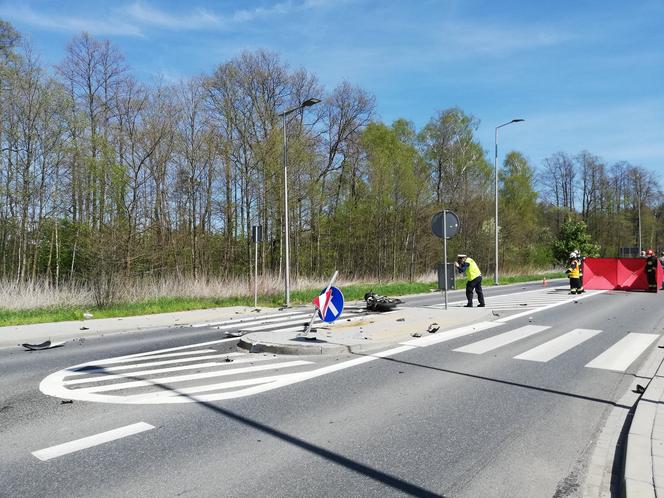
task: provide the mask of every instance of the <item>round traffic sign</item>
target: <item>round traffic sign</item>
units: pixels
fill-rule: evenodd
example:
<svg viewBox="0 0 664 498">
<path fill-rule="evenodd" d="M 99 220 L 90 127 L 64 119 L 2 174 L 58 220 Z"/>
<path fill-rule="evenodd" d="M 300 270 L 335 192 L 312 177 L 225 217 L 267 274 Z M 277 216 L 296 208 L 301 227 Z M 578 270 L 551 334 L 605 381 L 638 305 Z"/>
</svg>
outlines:
<svg viewBox="0 0 664 498">
<path fill-rule="evenodd" d="M 454 212 L 447 210 L 436 213 L 432 218 L 431 226 L 433 234 L 440 238 L 445 238 L 445 228 L 444 224 L 446 224 L 446 235 L 448 239 L 457 234 L 460 226 L 458 217 Z"/>
<path fill-rule="evenodd" d="M 314 299 L 314 303 L 317 308 L 320 319 L 328 323 L 335 321 L 342 313 L 344 305 L 344 298 L 341 290 L 335 287 L 330 287 L 327 293 L 324 290 L 321 295 Z"/>
</svg>

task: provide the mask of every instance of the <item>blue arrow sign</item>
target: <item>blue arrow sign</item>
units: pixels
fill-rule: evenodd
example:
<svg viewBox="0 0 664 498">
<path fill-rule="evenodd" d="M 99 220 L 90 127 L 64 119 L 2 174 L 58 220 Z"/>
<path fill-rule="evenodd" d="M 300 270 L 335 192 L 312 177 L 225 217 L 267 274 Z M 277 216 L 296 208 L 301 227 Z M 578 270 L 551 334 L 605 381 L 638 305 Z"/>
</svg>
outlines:
<svg viewBox="0 0 664 498">
<path fill-rule="evenodd" d="M 318 311 L 318 314 L 321 320 L 328 323 L 335 321 L 342 313 L 344 305 L 344 300 L 342 292 L 337 287 L 331 287 L 326 291 L 324 290 L 321 295 L 314 299 L 314 303 Z"/>
</svg>

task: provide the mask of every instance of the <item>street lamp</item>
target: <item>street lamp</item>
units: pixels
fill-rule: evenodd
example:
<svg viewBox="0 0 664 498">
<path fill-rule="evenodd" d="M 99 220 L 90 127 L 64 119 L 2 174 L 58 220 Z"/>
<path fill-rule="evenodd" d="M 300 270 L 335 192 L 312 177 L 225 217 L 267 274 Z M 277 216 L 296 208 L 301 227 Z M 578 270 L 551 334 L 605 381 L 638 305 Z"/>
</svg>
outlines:
<svg viewBox="0 0 664 498">
<path fill-rule="evenodd" d="M 320 99 L 313 98 L 309 98 L 296 107 L 287 110 L 279 114 L 283 119 L 284 151 L 283 161 L 284 163 L 284 222 L 285 244 L 285 307 L 290 307 L 290 274 L 289 270 L 290 266 L 289 231 L 288 188 L 288 172 L 287 149 L 287 116 L 306 107 L 309 107 L 321 102 Z"/>
<path fill-rule="evenodd" d="M 498 270 L 499 264 L 498 260 L 499 256 L 498 219 L 498 172 L 497 163 L 498 149 L 497 145 L 498 135 L 498 129 L 514 123 L 523 122 L 525 119 L 514 119 L 495 128 L 495 148 L 494 165 L 495 187 L 495 260 L 495 271 L 494 275 L 495 279 L 495 285 L 499 285 L 499 281 Z"/>
</svg>

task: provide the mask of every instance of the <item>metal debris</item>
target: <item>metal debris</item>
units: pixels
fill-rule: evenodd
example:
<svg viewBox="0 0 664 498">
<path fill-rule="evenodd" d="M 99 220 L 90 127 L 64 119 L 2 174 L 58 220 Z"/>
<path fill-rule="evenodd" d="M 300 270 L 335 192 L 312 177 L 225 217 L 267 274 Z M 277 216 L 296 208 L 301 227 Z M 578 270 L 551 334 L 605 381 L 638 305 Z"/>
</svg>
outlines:
<svg viewBox="0 0 664 498">
<path fill-rule="evenodd" d="M 493 310 L 491 311 L 493 316 L 495 316 L 499 317 L 500 315 L 500 314 Z"/>
<path fill-rule="evenodd" d="M 55 348 L 63 346 L 65 343 L 65 341 L 55 342 L 48 340 L 44 342 L 39 344 L 32 344 L 24 343 L 20 345 L 30 351 L 42 350 Z"/>
<path fill-rule="evenodd" d="M 432 333 L 433 333 L 437 332 L 440 328 L 440 326 L 435 322 L 434 322 L 430 324 L 427 329 L 427 332 Z"/>
<path fill-rule="evenodd" d="M 418 332 L 415 332 L 410 335 L 413 337 L 421 337 L 422 335 L 422 334 Z"/>
<path fill-rule="evenodd" d="M 639 394 L 643 394 L 645 392 L 645 388 L 642 385 L 638 384 L 636 386 L 635 392 Z"/>
<path fill-rule="evenodd" d="M 60 404 L 73 404 L 73 400 L 69 399 L 65 399 L 61 400 Z"/>
<path fill-rule="evenodd" d="M 405 322 L 405 318 L 400 318 L 395 321 L 399 322 Z"/>
<path fill-rule="evenodd" d="M 225 360 L 225 362 L 233 362 L 234 360 L 228 357 L 226 357 Z"/>
</svg>

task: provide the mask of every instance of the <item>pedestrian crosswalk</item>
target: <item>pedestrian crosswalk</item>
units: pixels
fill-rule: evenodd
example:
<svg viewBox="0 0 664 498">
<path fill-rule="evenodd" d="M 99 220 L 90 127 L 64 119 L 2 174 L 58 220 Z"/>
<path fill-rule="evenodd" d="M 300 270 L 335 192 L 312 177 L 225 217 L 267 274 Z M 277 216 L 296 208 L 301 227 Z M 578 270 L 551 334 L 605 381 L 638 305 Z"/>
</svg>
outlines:
<svg viewBox="0 0 664 498">
<path fill-rule="evenodd" d="M 41 382 L 40 388 L 45 394 L 62 398 L 111 403 L 150 404 L 216 401 L 253 395 L 386 357 L 401 354 L 414 349 L 435 346 L 446 347 L 453 355 L 472 355 L 481 362 L 482 355 L 501 356 L 508 361 L 530 362 L 533 367 L 544 368 L 546 364 L 560 358 L 583 345 L 583 367 L 599 371 L 626 372 L 653 344 L 661 336 L 650 333 L 620 333 L 591 329 L 529 324 L 518 326 L 497 320 L 477 323 L 405 341 L 392 349 L 339 362 L 285 355 L 261 354 L 238 351 L 222 352 L 239 339 L 233 337 L 98 360 L 76 365 L 51 374 Z"/>
<path fill-rule="evenodd" d="M 600 293 L 603 291 L 587 291 L 581 296 L 573 296 L 569 295 L 567 287 L 559 286 L 557 287 L 548 287 L 527 291 L 498 295 L 485 295 L 486 307 L 496 311 L 531 311 L 545 307 L 549 307 Z M 462 307 L 468 302 L 464 299 L 447 304 L 453 307 Z M 436 307 L 444 307 L 444 304 L 437 304 Z M 475 304 L 477 304 L 476 296 L 475 298 Z"/>
</svg>

